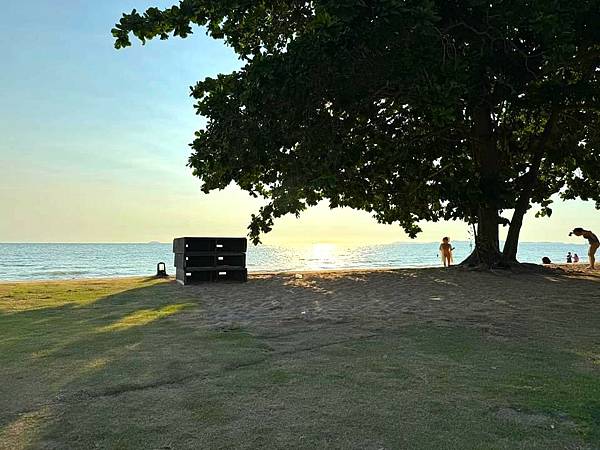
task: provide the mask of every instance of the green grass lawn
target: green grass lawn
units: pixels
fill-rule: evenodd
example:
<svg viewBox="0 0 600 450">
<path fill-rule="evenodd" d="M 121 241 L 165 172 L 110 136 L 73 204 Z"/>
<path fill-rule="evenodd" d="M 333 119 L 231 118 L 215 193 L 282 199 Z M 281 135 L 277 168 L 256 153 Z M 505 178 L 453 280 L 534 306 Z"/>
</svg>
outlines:
<svg viewBox="0 0 600 450">
<path fill-rule="evenodd" d="M 245 286 L 233 285 L 188 289 L 168 281 L 134 279 L 13 284 L 0 284 L 0 448 L 109 449 L 251 448 L 460 449 L 600 449 L 600 300 L 597 293 L 600 283 L 576 280 L 556 284 L 567 293 L 580 282 L 579 290 L 589 289 L 598 307 L 573 303 L 558 310 L 557 322 L 545 318 L 535 322 L 535 332 L 498 336 L 460 320 L 430 319 L 409 313 L 400 320 L 354 316 L 338 321 L 297 319 L 278 324 L 208 320 L 212 295 L 218 288 L 236 302 L 245 289 L 287 291 L 289 279 L 253 279 Z M 317 290 L 310 295 L 327 295 Z M 368 278 L 361 289 L 368 289 Z"/>
</svg>

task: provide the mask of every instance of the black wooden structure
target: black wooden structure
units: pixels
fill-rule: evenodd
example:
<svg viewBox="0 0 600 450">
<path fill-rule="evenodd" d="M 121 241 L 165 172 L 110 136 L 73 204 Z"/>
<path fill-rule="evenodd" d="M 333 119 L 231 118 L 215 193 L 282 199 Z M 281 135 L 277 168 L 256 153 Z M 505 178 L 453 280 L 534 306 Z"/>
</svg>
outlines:
<svg viewBox="0 0 600 450">
<path fill-rule="evenodd" d="M 176 278 L 178 282 L 184 285 L 204 282 L 235 281 L 243 282 L 247 281 L 246 257 L 247 245 L 246 238 L 189 237 L 188 237 L 175 239 L 173 243 L 174 261 L 176 269 Z"/>
</svg>

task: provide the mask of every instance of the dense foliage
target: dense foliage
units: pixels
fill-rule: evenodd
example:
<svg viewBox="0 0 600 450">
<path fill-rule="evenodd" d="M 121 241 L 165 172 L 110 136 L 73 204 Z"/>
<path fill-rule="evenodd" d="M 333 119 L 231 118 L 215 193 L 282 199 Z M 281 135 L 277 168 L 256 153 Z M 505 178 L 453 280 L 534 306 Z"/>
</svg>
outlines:
<svg viewBox="0 0 600 450">
<path fill-rule="evenodd" d="M 273 219 L 289 213 L 296 214 L 326 198 L 332 207 L 346 206 L 371 212 L 382 223 L 398 223 L 413 237 L 420 231 L 417 223 L 422 220 L 459 219 L 478 224 L 476 259 L 491 264 L 515 259 L 522 218 L 533 202 L 542 206 L 542 214 L 551 214 L 551 196 L 600 200 L 600 0 L 318 0 L 311 2 L 288 0 L 185 0 L 165 11 L 156 8 L 124 15 L 113 31 L 117 48 L 129 46 L 131 33 L 143 42 L 154 37 L 189 36 L 193 25 L 203 26 L 211 37 L 225 40 L 245 63 L 241 70 L 199 82 L 192 90 L 198 112 L 209 120 L 206 128 L 197 132 L 190 163 L 206 192 L 235 183 L 253 195 L 267 198 L 269 203 L 251 218 L 250 235 L 256 241 L 273 227 Z M 511 225 L 503 256 L 499 253 L 498 224 Z M 505 210 L 515 210 L 510 222 L 500 216 Z"/>
</svg>

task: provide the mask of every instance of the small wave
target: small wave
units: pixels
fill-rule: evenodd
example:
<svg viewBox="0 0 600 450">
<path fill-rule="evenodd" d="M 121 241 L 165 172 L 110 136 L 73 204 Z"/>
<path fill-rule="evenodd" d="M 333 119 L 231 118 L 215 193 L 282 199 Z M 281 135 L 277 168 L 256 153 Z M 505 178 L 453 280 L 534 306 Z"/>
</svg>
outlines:
<svg viewBox="0 0 600 450">
<path fill-rule="evenodd" d="M 52 271 L 47 271 L 31 272 L 27 274 L 30 277 L 53 276 L 74 276 L 90 274 L 93 272 L 86 270 L 54 270 Z"/>
</svg>

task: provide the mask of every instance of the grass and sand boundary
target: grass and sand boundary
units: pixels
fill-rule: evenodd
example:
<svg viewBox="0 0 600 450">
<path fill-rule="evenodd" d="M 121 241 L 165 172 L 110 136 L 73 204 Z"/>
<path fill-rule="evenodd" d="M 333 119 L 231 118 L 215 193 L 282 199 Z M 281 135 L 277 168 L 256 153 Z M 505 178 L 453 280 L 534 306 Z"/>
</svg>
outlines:
<svg viewBox="0 0 600 450">
<path fill-rule="evenodd" d="M 361 270 L 295 274 L 255 274 L 247 284 L 210 285 L 182 287 L 171 281 L 137 278 L 0 284 L 0 448 L 380 448 L 600 449 L 600 276 L 571 266 L 563 273 L 504 275 L 437 269 Z"/>
</svg>

